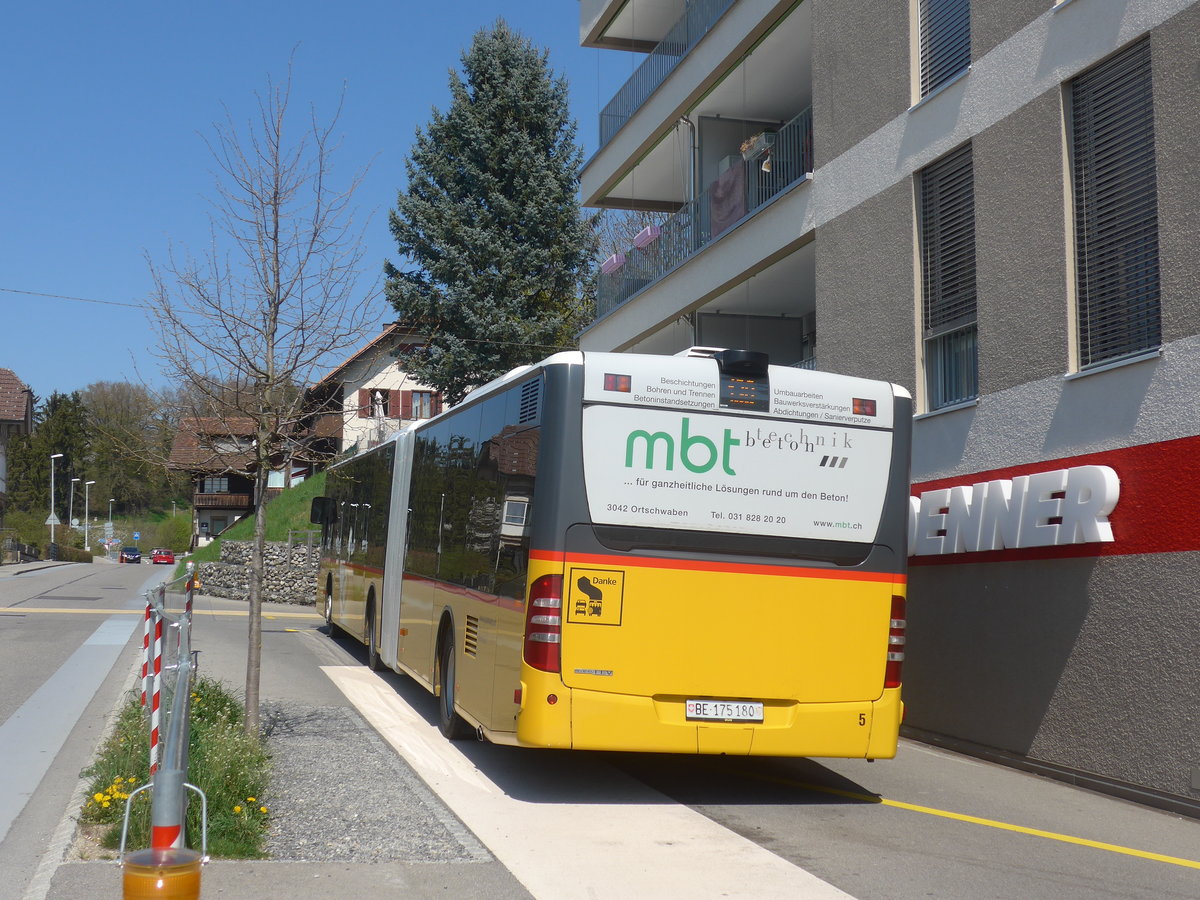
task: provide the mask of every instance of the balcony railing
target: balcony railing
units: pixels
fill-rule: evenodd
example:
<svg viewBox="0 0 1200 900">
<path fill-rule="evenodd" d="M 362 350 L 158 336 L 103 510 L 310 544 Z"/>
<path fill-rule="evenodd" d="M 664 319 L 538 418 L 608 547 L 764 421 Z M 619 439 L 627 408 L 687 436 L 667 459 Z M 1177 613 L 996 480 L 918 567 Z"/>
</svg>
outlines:
<svg viewBox="0 0 1200 900">
<path fill-rule="evenodd" d="M 693 255 L 727 230 L 793 184 L 807 177 L 813 166 L 811 106 L 774 133 L 773 142 L 762 141 L 764 149 L 749 159 L 739 159 L 694 201 L 686 203 L 663 223 L 658 237 L 646 246 L 627 250 L 622 267 L 599 274 L 596 308 L 597 319 L 615 310 L 635 294 Z"/>
<path fill-rule="evenodd" d="M 675 67 L 733 4 L 736 0 L 696 0 L 688 4 L 684 13 L 655 48 L 642 62 L 600 114 L 600 126 L 599 147 L 605 146 L 666 78 Z"/>
<path fill-rule="evenodd" d="M 193 505 L 197 508 L 217 508 L 242 509 L 252 507 L 250 494 L 218 493 L 195 493 L 193 497 Z"/>
</svg>

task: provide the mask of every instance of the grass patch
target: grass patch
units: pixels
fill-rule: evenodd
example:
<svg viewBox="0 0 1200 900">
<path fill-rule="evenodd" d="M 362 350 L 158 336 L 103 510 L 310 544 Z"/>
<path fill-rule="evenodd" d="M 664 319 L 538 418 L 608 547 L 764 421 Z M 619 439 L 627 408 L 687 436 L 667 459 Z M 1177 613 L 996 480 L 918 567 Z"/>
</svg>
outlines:
<svg viewBox="0 0 1200 900">
<path fill-rule="evenodd" d="M 261 744 L 243 733 L 243 703 L 215 679 L 198 678 L 193 689 L 190 731 L 188 780 L 207 794 L 209 818 L 208 851 L 213 858 L 250 859 L 264 858 L 269 812 L 263 799 L 269 774 L 269 760 Z M 89 793 L 80 815 L 81 824 L 108 826 L 100 840 L 109 850 L 119 847 L 126 798 L 149 778 L 147 721 L 138 696 L 132 691 L 119 713 L 115 729 L 102 746 L 95 762 L 81 774 L 89 780 Z M 151 791 L 145 791 L 134 798 L 126 849 L 142 849 L 150 846 Z M 201 847 L 201 803 L 190 790 L 185 845 L 197 850 Z"/>
</svg>

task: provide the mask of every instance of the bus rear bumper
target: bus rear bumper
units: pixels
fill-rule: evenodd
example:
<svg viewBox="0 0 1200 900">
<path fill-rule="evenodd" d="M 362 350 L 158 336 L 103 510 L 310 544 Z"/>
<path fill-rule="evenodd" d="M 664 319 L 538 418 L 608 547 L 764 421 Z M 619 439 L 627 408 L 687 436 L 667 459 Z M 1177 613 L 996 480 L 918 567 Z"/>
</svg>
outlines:
<svg viewBox="0 0 1200 900">
<path fill-rule="evenodd" d="M 877 701 L 825 703 L 765 701 L 763 722 L 693 721 L 686 719 L 684 697 L 642 697 L 559 687 L 554 711 L 544 708 L 530 717 L 524 709 L 518 723 L 518 739 L 524 745 L 568 747 L 576 749 L 645 752 L 844 758 L 891 758 L 895 756 L 902 709 L 899 689 L 886 689 Z"/>
</svg>

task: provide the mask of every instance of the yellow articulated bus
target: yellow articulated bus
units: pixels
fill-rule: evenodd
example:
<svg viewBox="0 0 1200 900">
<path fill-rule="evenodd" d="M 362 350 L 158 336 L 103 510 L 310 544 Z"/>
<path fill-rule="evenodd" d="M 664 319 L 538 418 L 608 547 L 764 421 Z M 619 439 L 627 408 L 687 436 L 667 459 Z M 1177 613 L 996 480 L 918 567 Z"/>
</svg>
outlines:
<svg viewBox="0 0 1200 900">
<path fill-rule="evenodd" d="M 567 352 L 513 372 L 469 394 L 463 402 L 330 469 L 325 497 L 314 500 L 312 518 L 324 531 L 318 590 L 329 623 L 366 643 L 369 663 L 409 674 L 438 696 L 442 733 L 531 747 L 888 759 L 895 754 L 901 716 L 911 400 L 902 388 L 882 382 L 772 365 L 763 353 L 727 350 L 676 356 Z"/>
</svg>

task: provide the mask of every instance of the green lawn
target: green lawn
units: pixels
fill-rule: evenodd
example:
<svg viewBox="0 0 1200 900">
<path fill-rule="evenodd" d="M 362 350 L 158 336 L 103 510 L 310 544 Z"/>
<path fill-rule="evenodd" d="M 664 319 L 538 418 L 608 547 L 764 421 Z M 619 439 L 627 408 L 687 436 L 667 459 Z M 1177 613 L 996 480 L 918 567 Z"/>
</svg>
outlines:
<svg viewBox="0 0 1200 900">
<path fill-rule="evenodd" d="M 287 541 L 290 532 L 317 529 L 309 520 L 312 499 L 324 493 L 325 473 L 321 472 L 298 485 L 284 491 L 268 503 L 266 509 L 267 524 L 265 537 L 269 541 Z M 220 545 L 225 539 L 249 541 L 253 539 L 254 519 L 252 514 L 236 523 L 210 544 L 197 550 L 190 558 L 195 563 L 220 561 Z M 183 575 L 183 567 L 179 566 L 176 575 Z"/>
</svg>

